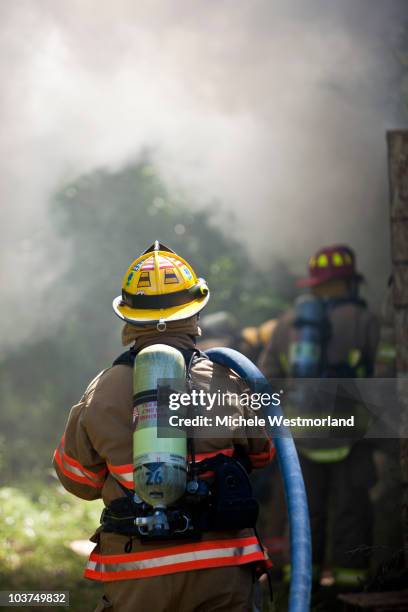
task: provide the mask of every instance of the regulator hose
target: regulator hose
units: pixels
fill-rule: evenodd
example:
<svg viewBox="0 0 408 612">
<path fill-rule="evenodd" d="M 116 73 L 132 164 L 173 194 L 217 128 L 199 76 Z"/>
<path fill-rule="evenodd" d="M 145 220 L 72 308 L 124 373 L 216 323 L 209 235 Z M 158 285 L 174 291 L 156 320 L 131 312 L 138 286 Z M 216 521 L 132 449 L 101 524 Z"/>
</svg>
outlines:
<svg viewBox="0 0 408 612">
<path fill-rule="evenodd" d="M 272 435 L 277 454 L 280 469 L 284 485 L 289 521 L 291 557 L 291 577 L 288 612 L 307 612 L 310 608 L 311 585 L 312 579 L 311 539 L 308 507 L 306 493 L 296 448 L 289 429 L 282 425 L 273 429 Z M 208 358 L 215 363 L 231 368 L 242 378 L 246 380 L 253 392 L 273 394 L 271 386 L 260 370 L 246 357 L 237 351 L 229 348 L 221 348 L 217 347 L 205 351 Z M 282 412 L 279 406 L 269 405 L 268 414 L 281 416 Z"/>
</svg>

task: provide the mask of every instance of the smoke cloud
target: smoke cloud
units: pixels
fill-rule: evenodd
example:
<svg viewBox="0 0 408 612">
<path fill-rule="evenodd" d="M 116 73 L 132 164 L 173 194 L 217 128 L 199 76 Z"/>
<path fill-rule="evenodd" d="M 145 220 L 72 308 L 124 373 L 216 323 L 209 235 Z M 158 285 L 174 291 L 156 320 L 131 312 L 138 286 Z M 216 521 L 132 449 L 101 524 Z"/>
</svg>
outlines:
<svg viewBox="0 0 408 612">
<path fill-rule="evenodd" d="M 237 216 L 237 230 L 254 256 L 286 258 L 296 272 L 302 273 L 308 256 L 321 245 L 344 240 L 357 250 L 362 271 L 367 275 L 372 297 L 379 299 L 389 270 L 388 205 L 385 130 L 395 126 L 398 91 L 398 64 L 394 52 L 406 20 L 406 3 L 402 0 L 308 0 L 221 0 L 214 2 L 183 0 L 121 0 L 101 2 L 94 0 L 21 0 L 1 4 L 0 72 L 3 92 L 0 109 L 3 130 L 0 142 L 1 174 L 1 272 L 8 302 L 3 301 L 2 336 L 7 338 L 10 321 L 24 320 L 26 334 L 42 328 L 38 311 L 27 312 L 27 291 L 32 303 L 42 299 L 67 255 L 66 246 L 52 234 L 48 213 L 51 194 L 63 182 L 100 166 L 118 169 L 147 147 L 154 152 L 155 162 L 169 182 L 191 192 L 200 203 L 215 197 Z M 26 279 L 35 276 L 29 287 Z"/>
</svg>

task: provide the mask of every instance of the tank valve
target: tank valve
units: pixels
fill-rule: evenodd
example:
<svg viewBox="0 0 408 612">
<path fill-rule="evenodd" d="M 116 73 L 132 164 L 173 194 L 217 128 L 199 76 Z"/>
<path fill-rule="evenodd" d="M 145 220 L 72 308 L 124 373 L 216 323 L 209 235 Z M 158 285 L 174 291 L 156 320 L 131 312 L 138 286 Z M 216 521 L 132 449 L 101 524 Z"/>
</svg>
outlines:
<svg viewBox="0 0 408 612">
<path fill-rule="evenodd" d="M 167 534 L 170 530 L 168 520 L 164 509 L 155 509 L 152 515 L 141 517 L 136 517 L 135 522 L 136 526 L 141 527 L 140 532 L 144 535 L 150 534 L 152 533 L 157 535 L 160 534 Z"/>
</svg>

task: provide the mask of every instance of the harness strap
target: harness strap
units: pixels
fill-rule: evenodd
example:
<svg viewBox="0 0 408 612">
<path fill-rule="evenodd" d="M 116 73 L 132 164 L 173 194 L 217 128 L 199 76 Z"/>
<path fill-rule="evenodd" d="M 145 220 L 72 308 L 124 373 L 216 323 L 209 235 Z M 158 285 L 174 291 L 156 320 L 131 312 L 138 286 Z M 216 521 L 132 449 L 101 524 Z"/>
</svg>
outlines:
<svg viewBox="0 0 408 612">
<path fill-rule="evenodd" d="M 125 365 L 133 368 L 135 359 L 137 355 L 142 349 L 136 349 L 132 346 L 131 348 L 119 355 L 113 362 L 112 366 L 119 365 Z M 205 355 L 197 348 L 185 349 L 174 347 L 182 354 L 185 360 L 187 372 L 187 375 L 190 375 L 190 371 L 194 361 L 194 358 L 199 358 Z"/>
</svg>

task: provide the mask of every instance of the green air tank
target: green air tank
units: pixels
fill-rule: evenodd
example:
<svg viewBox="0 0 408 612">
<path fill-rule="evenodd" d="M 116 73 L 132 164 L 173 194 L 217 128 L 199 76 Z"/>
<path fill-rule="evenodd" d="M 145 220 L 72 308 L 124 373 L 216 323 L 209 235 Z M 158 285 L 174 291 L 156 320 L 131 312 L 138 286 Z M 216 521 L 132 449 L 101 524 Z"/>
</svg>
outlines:
<svg viewBox="0 0 408 612">
<path fill-rule="evenodd" d="M 133 375 L 134 408 L 135 426 L 133 437 L 133 460 L 135 493 L 145 502 L 154 508 L 164 508 L 174 503 L 184 494 L 186 486 L 187 442 L 184 432 L 173 427 L 161 428 L 160 432 L 162 437 L 158 437 L 157 404 L 157 390 L 159 381 L 163 379 L 174 379 L 176 384 L 180 385 L 180 380 L 186 381 L 186 369 L 184 357 L 176 348 L 163 344 L 154 344 L 140 351 L 135 359 Z"/>
</svg>

